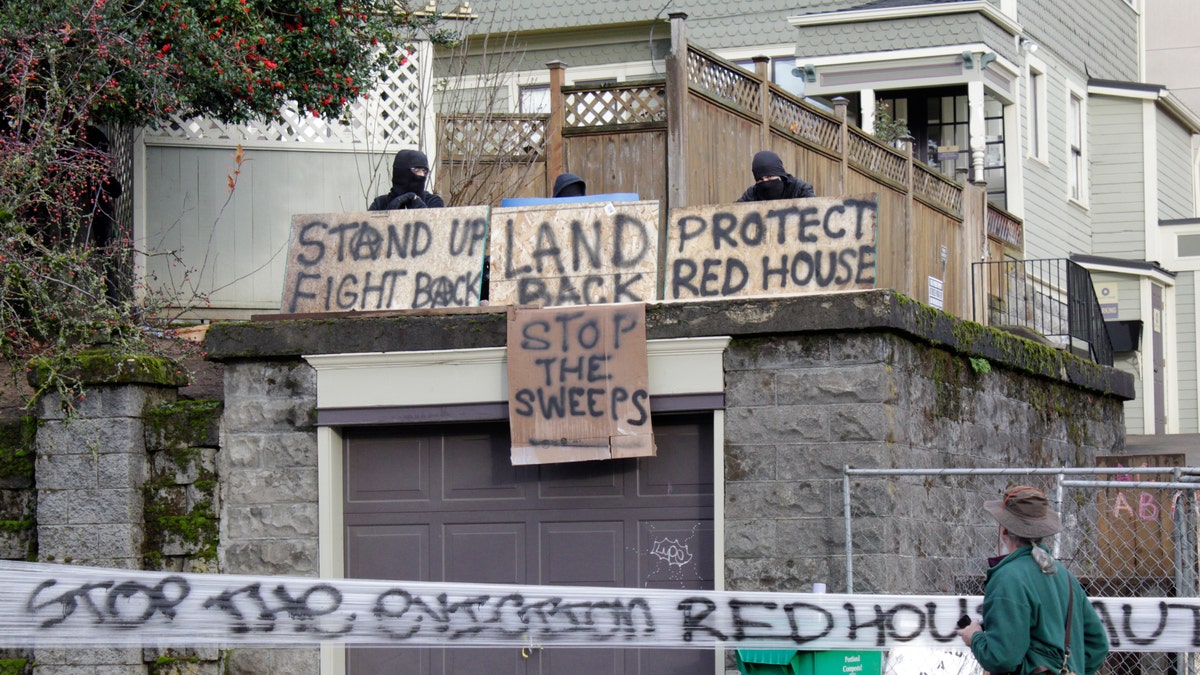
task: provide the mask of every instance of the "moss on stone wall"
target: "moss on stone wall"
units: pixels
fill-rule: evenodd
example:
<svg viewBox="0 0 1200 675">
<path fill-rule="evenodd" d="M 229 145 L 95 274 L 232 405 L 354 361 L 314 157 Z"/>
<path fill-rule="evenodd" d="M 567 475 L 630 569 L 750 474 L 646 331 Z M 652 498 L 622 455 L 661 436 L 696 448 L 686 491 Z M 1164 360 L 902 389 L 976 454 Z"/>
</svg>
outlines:
<svg viewBox="0 0 1200 675">
<path fill-rule="evenodd" d="M 159 462 L 153 478 L 143 487 L 145 530 L 143 557 L 147 569 L 165 569 L 167 560 L 165 550 L 169 544 L 184 548 L 175 557 L 207 562 L 215 561 L 219 539 L 219 522 L 216 504 L 218 484 L 216 474 L 204 465 L 202 449 L 192 447 L 163 449 L 156 456 L 165 457 L 166 462 Z M 181 475 L 194 471 L 196 476 L 189 483 L 181 481 Z"/>
<path fill-rule="evenodd" d="M 216 447 L 217 443 L 216 432 L 222 411 L 222 402 L 218 400 L 184 400 L 161 405 L 146 411 L 143 417 L 145 428 L 147 447 L 153 449 L 183 448 L 198 446 Z"/>
<path fill-rule="evenodd" d="M 37 419 L 30 417 L 25 417 L 18 420 L 0 424 L 0 480 L 9 479 L 27 479 L 31 484 L 34 474 L 34 444 L 37 427 Z"/>
<path fill-rule="evenodd" d="M 27 659 L 20 658 L 18 659 L 0 659 L 0 675 L 25 675 L 31 671 L 30 665 Z"/>
<path fill-rule="evenodd" d="M 182 387 L 188 384 L 189 376 L 180 365 L 171 359 L 143 354 L 124 353 L 102 348 L 84 351 L 64 364 L 52 363 L 38 358 L 31 361 L 27 380 L 37 390 L 54 375 L 50 369 L 58 368 L 57 376 L 77 380 L 85 385 L 144 384 L 172 387 Z"/>
</svg>

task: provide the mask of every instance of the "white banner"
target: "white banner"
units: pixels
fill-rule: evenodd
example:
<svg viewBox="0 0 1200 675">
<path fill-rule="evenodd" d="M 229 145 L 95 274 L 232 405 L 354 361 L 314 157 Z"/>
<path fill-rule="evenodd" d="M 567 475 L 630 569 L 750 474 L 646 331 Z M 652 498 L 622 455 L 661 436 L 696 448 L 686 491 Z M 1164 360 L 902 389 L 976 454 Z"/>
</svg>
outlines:
<svg viewBox="0 0 1200 675">
<path fill-rule="evenodd" d="M 0 561 L 0 647 L 268 646 L 289 647 L 328 643 L 442 647 L 554 645 L 595 647 L 760 648 L 882 650 L 905 648 L 955 649 L 961 647 L 954 626 L 963 613 L 978 616 L 981 596 L 894 596 L 436 583 L 291 577 L 177 574 Z M 1200 598 L 1098 598 L 1092 600 L 1106 626 L 1114 651 L 1200 652 Z"/>
</svg>

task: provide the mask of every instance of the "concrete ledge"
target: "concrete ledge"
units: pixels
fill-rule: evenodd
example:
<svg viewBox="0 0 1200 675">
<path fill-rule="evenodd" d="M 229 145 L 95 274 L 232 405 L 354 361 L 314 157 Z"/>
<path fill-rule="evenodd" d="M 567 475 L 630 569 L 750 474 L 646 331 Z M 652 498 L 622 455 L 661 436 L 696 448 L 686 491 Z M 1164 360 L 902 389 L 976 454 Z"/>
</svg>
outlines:
<svg viewBox="0 0 1200 675">
<path fill-rule="evenodd" d="M 1025 338 L 957 318 L 887 289 L 870 291 L 774 298 L 743 299 L 651 304 L 647 306 L 647 330 L 649 339 L 727 335 L 739 338 L 812 332 L 891 332 L 943 346 L 966 357 L 986 359 L 990 365 L 1010 367 L 1126 400 L 1134 398 L 1133 376 Z M 308 354 L 438 350 L 505 346 L 507 307 L 496 307 L 454 312 L 394 312 L 318 318 L 290 318 L 214 324 L 205 338 L 209 358 L 217 361 L 291 359 Z"/>
</svg>

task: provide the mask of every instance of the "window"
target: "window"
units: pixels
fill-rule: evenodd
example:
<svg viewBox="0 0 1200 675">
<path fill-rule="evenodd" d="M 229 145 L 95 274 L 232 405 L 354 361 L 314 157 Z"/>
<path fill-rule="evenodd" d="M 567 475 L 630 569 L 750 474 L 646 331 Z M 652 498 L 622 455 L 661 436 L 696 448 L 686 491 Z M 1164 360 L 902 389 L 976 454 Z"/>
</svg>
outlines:
<svg viewBox="0 0 1200 675">
<path fill-rule="evenodd" d="M 1046 95 L 1046 77 L 1044 72 L 1031 64 L 1029 70 L 1028 81 L 1028 156 L 1046 162 L 1047 128 Z"/>
<path fill-rule="evenodd" d="M 548 113 L 550 110 L 550 88 L 548 84 L 546 85 L 528 85 L 519 87 L 519 112 L 528 114 L 539 113 Z"/>
<path fill-rule="evenodd" d="M 1087 179 L 1084 150 L 1085 103 L 1082 95 L 1074 91 L 1070 91 L 1068 95 L 1067 124 L 1067 156 L 1068 198 L 1080 202 L 1085 202 L 1085 187 Z"/>
</svg>

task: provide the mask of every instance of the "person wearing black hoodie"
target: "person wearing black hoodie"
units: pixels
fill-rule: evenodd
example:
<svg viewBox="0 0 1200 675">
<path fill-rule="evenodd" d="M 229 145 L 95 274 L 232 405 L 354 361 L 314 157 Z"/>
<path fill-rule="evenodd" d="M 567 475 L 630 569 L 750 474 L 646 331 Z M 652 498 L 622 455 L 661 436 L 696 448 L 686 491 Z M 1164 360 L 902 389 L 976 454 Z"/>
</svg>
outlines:
<svg viewBox="0 0 1200 675">
<path fill-rule="evenodd" d="M 787 173 L 779 156 L 772 151 L 759 151 L 752 160 L 752 172 L 756 182 L 738 198 L 736 202 L 746 202 L 815 197 L 815 192 L 811 184 Z"/>
<path fill-rule="evenodd" d="M 406 209 L 441 208 L 446 205 L 439 195 L 426 191 L 424 186 L 429 169 L 427 155 L 417 150 L 401 150 L 396 155 L 393 163 L 392 188 L 388 193 L 379 196 L 368 206 L 368 211 Z"/>
<path fill-rule="evenodd" d="M 578 176 L 572 173 L 563 173 L 558 176 L 554 183 L 552 194 L 552 198 L 586 196 L 586 183 Z"/>
</svg>

